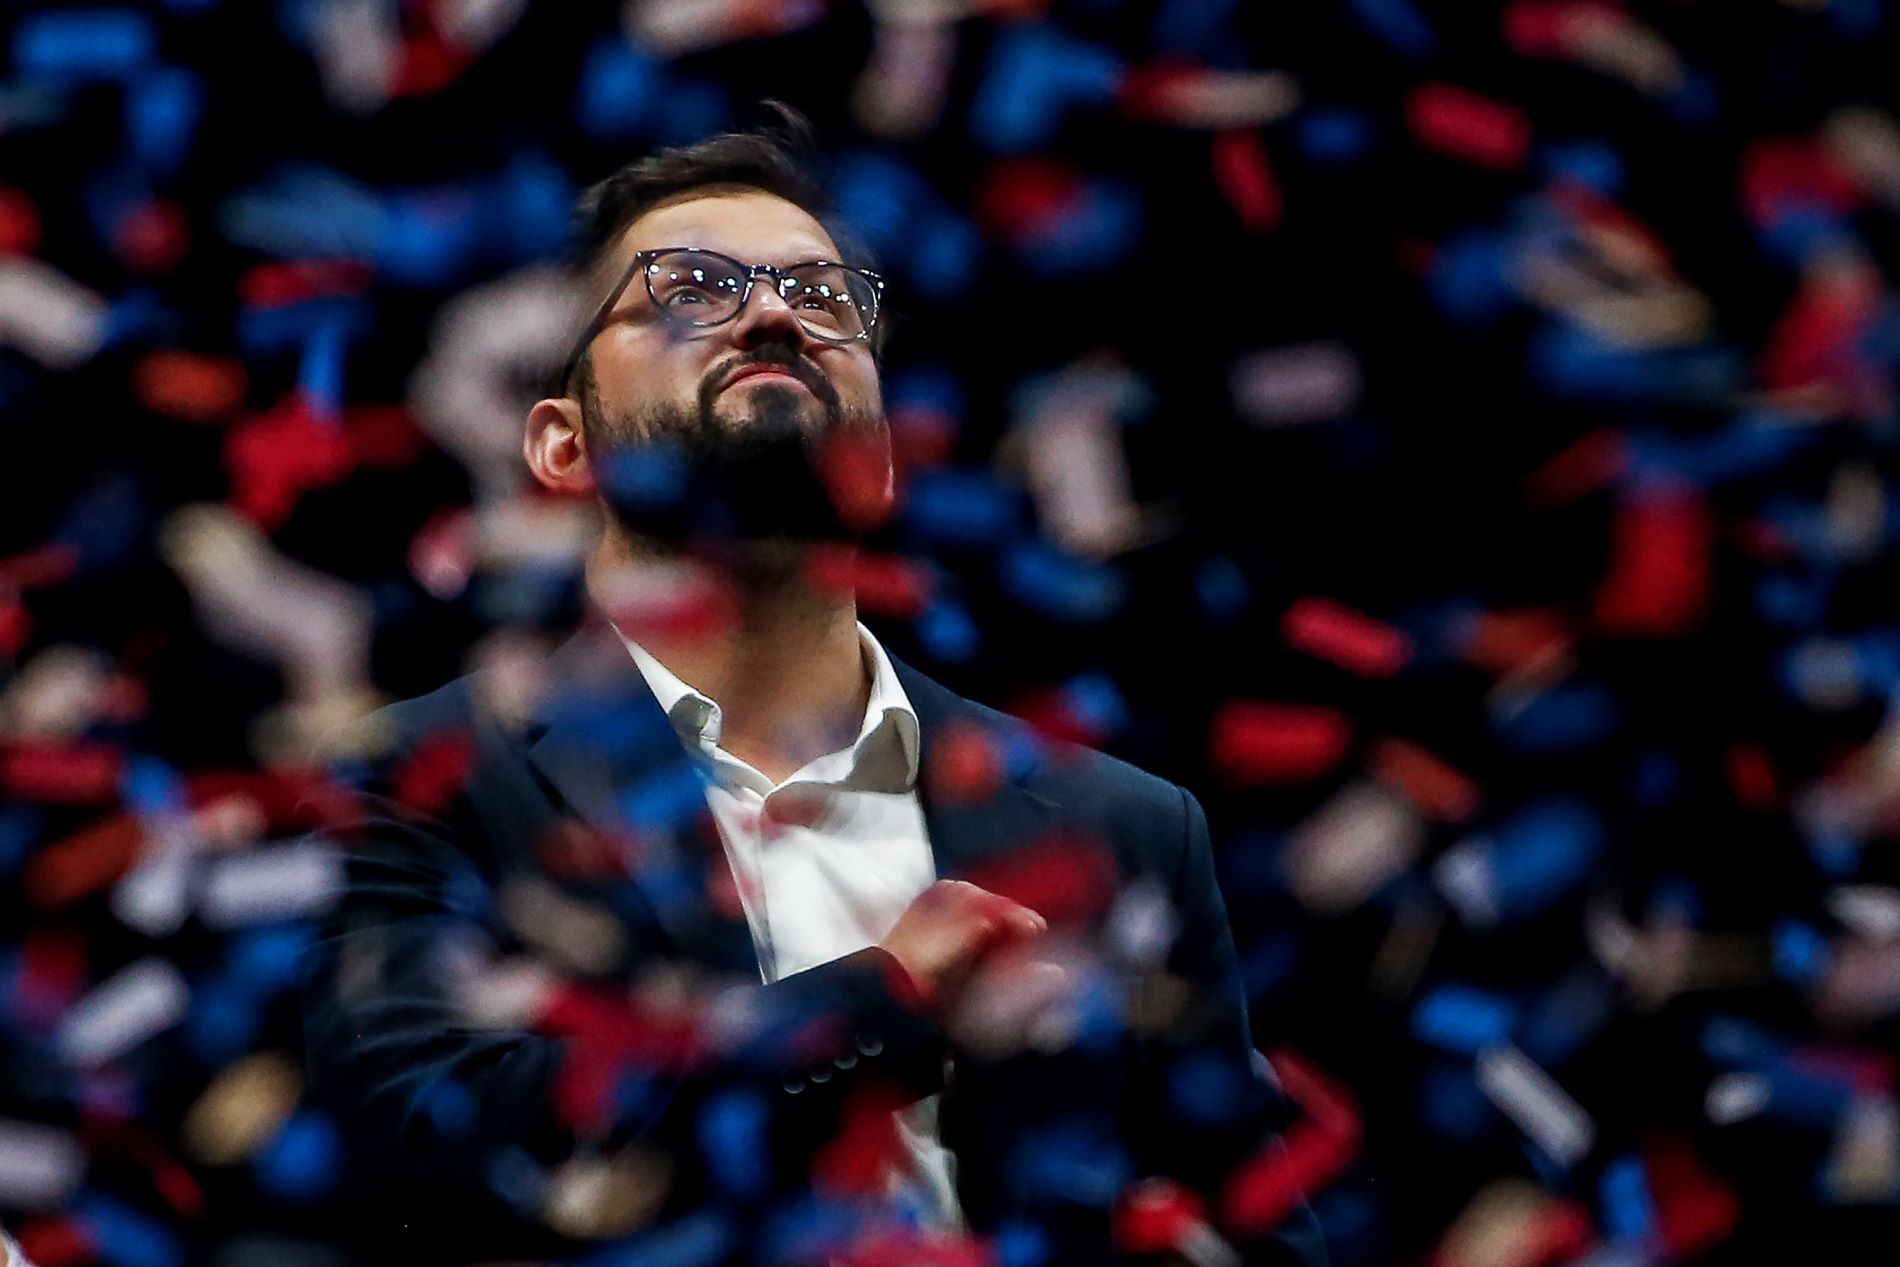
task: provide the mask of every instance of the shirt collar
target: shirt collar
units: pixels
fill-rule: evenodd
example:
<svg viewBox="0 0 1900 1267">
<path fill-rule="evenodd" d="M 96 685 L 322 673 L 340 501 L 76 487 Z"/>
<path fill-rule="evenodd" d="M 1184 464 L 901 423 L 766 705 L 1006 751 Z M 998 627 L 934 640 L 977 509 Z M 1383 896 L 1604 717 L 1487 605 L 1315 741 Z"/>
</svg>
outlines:
<svg viewBox="0 0 1900 1267">
<path fill-rule="evenodd" d="M 861 621 L 856 626 L 862 653 L 871 677 L 869 698 L 858 736 L 850 748 L 818 758 L 785 780 L 836 784 L 862 790 L 893 792 L 913 790 L 920 771 L 920 721 L 884 648 Z M 713 754 L 720 742 L 723 712 L 717 702 L 686 683 L 637 643 L 623 634 L 619 635 L 653 695 L 688 748 Z"/>
</svg>

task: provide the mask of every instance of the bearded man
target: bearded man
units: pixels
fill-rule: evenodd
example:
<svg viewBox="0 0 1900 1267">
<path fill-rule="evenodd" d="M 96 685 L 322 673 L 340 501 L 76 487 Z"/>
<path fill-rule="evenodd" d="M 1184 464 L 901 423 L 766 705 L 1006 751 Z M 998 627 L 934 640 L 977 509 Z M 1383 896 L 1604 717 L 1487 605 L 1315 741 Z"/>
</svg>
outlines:
<svg viewBox="0 0 1900 1267">
<path fill-rule="evenodd" d="M 511 716 L 478 673 L 371 718 L 382 751 L 349 840 L 349 877 L 306 976 L 306 1039 L 314 1097 L 335 1112 L 388 1220 L 377 1247 L 397 1262 L 562 1254 L 608 1239 L 669 1262 L 941 1261 L 970 1239 L 1015 1262 L 1100 1265 L 1120 1261 L 1324 1262 L 1317 1227 L 1296 1194 L 1252 1218 L 1230 1177 L 1269 1174 L 1288 1111 L 1253 1043 L 1202 810 L 1185 790 L 1099 754 L 1060 748 L 897 661 L 859 619 L 850 584 L 855 535 L 890 510 L 894 461 L 879 388 L 886 285 L 834 237 L 794 119 L 786 131 L 729 134 L 631 163 L 584 200 L 582 282 L 597 300 L 556 389 L 527 414 L 524 457 L 540 487 L 600 506 L 602 532 L 586 563 L 589 623 L 552 656 L 540 701 Z"/>
</svg>

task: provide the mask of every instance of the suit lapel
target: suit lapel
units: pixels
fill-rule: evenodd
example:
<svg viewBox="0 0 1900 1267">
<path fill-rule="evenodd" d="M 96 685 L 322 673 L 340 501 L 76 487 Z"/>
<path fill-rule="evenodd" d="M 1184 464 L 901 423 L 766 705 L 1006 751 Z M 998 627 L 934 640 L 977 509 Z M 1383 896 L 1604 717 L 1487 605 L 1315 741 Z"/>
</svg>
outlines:
<svg viewBox="0 0 1900 1267">
<path fill-rule="evenodd" d="M 612 626 L 596 617 L 549 658 L 550 688 L 528 731 L 530 761 L 570 808 L 610 840 L 631 841 L 638 898 L 680 956 L 715 969 L 757 978 L 760 966 L 748 926 L 735 899 L 729 863 L 704 801 L 704 774 L 690 758 Z M 937 874 L 946 879 L 975 877 L 1016 849 L 1045 835 L 1057 824 L 1055 804 L 1022 785 L 1034 762 L 1010 757 L 1024 751 L 1004 719 L 960 697 L 893 656 L 893 666 L 919 720 L 920 741 L 918 793 Z M 993 789 L 973 795 L 944 778 L 943 748 L 978 736 L 989 743 L 1003 762 L 1004 776 Z"/>
<path fill-rule="evenodd" d="M 1059 806 L 1024 785 L 1037 760 L 1023 727 L 961 698 L 893 657 L 893 666 L 918 716 L 921 740 L 919 794 L 939 878 L 966 878 L 995 887 L 991 874 L 1004 867 L 1010 854 L 1047 836 L 1058 826 Z M 956 1182 L 960 1204 L 973 1227 L 990 1230 L 1027 1209 L 1012 1156 L 997 1149 L 1005 1141 L 1018 1138 L 1027 1114 L 1036 1113 L 1046 1098 L 1049 1062 L 1034 1050 L 998 1059 L 959 1054 L 941 1103 L 940 1138 L 957 1157 Z M 949 746 L 981 739 L 1004 767 L 995 787 L 979 793 L 955 786 L 954 768 L 961 763 Z"/>
<path fill-rule="evenodd" d="M 892 665 L 918 717 L 920 736 L 920 772 L 918 791 L 938 878 L 969 878 L 1018 848 L 1048 833 L 1055 826 L 1057 809 L 1053 802 L 1023 786 L 1022 780 L 1033 770 L 1033 764 L 1009 760 L 1009 754 L 1024 751 L 1011 737 L 1004 719 L 958 696 L 893 656 Z M 1004 763 L 1004 777 L 991 791 L 975 792 L 954 786 L 944 758 L 946 746 L 981 736 Z"/>
<path fill-rule="evenodd" d="M 612 627 L 597 619 L 568 641 L 549 659 L 550 679 L 543 705 L 529 732 L 529 756 L 536 768 L 575 812 L 609 840 L 624 842 L 632 856 L 632 880 L 616 898 L 641 904 L 681 958 L 723 973 L 759 978 L 760 965 L 743 912 L 735 899 L 731 870 L 704 798 L 704 775 L 691 758 Z"/>
</svg>

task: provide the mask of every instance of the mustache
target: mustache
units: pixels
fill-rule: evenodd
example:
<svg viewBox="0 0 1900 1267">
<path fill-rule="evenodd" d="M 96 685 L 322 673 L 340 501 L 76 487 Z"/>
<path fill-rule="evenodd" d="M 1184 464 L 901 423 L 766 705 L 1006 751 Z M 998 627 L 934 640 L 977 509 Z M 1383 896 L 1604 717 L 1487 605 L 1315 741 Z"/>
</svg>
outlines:
<svg viewBox="0 0 1900 1267">
<path fill-rule="evenodd" d="M 791 375 L 808 388 L 830 416 L 835 419 L 841 411 L 841 403 L 836 390 L 825 375 L 791 347 L 778 343 L 767 343 L 750 353 L 735 357 L 707 375 L 700 387 L 699 400 L 702 416 L 710 411 L 713 397 L 738 372 L 749 367 L 763 365 L 782 370 Z"/>
</svg>

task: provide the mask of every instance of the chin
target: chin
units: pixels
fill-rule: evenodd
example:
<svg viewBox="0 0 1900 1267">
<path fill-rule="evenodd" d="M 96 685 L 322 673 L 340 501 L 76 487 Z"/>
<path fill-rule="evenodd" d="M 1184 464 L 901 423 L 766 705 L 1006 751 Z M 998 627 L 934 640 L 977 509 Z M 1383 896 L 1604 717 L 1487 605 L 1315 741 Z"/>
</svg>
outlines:
<svg viewBox="0 0 1900 1267">
<path fill-rule="evenodd" d="M 807 435 L 819 435 L 826 429 L 827 421 L 824 409 L 810 394 L 802 389 L 776 384 L 768 384 L 741 389 L 742 400 L 729 398 L 715 412 L 715 417 L 728 431 L 770 434 L 795 431 Z"/>
</svg>

